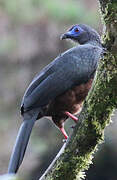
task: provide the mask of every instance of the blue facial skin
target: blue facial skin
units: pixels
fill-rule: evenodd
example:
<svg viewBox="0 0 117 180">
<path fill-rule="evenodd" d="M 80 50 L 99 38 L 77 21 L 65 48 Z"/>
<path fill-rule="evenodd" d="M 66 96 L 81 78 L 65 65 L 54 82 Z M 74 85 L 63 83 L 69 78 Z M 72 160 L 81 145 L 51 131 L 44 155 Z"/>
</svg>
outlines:
<svg viewBox="0 0 117 180">
<path fill-rule="evenodd" d="M 78 25 L 73 26 L 71 29 L 70 29 L 64 34 L 59 38 L 64 39 L 73 39 L 78 41 L 78 37 L 79 38 L 82 33 L 83 35 L 83 32 L 86 32 Z"/>
<path fill-rule="evenodd" d="M 80 27 L 77 25 L 75 26 L 65 34 L 71 37 L 77 37 L 83 32 L 85 31 Z"/>
</svg>

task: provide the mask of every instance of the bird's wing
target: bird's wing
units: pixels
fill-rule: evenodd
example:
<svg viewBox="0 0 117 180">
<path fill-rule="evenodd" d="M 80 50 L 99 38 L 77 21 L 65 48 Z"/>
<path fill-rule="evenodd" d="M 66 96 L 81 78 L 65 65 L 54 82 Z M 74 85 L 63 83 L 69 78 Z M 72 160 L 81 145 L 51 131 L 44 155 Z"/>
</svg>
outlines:
<svg viewBox="0 0 117 180">
<path fill-rule="evenodd" d="M 56 59 L 42 71 L 41 71 L 40 75 L 35 78 L 30 85 L 25 94 L 22 103 L 25 110 L 27 110 L 36 107 L 41 107 L 46 105 L 52 100 L 59 95 L 63 93 L 72 87 L 79 84 L 87 82 L 87 81 L 94 72 L 96 68 L 95 63 L 91 63 L 94 61 L 94 56 L 92 61 L 90 56 L 89 59 L 85 59 L 85 52 L 84 55 L 84 60 L 81 54 L 81 50 L 80 52 L 80 56 L 74 52 L 74 54 L 72 49 L 72 51 L 68 52 L 69 53 L 64 54 Z"/>
<path fill-rule="evenodd" d="M 28 109 L 28 108 L 30 109 L 32 107 L 41 107 L 48 104 L 50 100 L 54 99 L 57 96 L 65 91 L 72 86 L 73 83 L 68 80 L 65 81 L 65 80 L 59 77 L 58 78 L 56 73 L 54 73 L 50 75 L 35 88 L 30 95 L 24 98 L 24 109 Z"/>
</svg>

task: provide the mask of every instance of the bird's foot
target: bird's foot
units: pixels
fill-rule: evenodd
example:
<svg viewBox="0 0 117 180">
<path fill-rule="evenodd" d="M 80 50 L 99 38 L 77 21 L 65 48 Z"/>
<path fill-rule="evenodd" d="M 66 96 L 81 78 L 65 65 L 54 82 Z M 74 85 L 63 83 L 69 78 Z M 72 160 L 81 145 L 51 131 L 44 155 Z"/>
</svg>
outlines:
<svg viewBox="0 0 117 180">
<path fill-rule="evenodd" d="M 66 111 L 65 114 L 73 120 L 74 120 L 75 123 L 77 123 L 78 119 L 77 117 L 70 113 L 71 112 Z"/>
<path fill-rule="evenodd" d="M 77 117 L 70 113 L 71 112 L 66 111 L 65 114 L 72 119 L 73 119 L 76 124 L 78 120 L 78 118 Z M 64 124 L 61 128 L 60 126 L 59 128 L 61 132 L 65 138 L 65 140 L 64 140 L 65 142 L 68 138 L 68 136 L 64 128 Z M 74 126 L 71 127 L 74 128 Z"/>
<path fill-rule="evenodd" d="M 59 128 L 63 135 L 64 135 L 66 141 L 68 138 L 68 136 L 64 128 L 65 127 L 60 127 L 62 128 Z"/>
</svg>

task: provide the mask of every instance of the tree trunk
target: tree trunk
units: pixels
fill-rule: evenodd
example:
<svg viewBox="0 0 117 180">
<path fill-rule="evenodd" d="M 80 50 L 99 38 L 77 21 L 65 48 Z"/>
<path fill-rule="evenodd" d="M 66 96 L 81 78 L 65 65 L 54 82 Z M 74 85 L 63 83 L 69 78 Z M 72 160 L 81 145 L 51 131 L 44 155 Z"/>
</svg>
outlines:
<svg viewBox="0 0 117 180">
<path fill-rule="evenodd" d="M 107 49 L 107 51 L 104 55 L 103 59 L 100 60 L 100 62 L 95 80 L 94 81 L 92 89 L 89 94 L 86 100 L 81 114 L 80 115 L 78 123 L 74 129 L 72 134 L 67 143 L 65 143 L 61 150 L 48 169 L 40 179 L 41 180 L 72 180 L 76 179 L 79 180 L 86 176 L 84 172 L 89 166 L 92 162 L 92 160 L 94 153 L 97 149 L 97 145 L 103 142 L 104 138 L 104 128 L 109 124 L 111 115 L 114 109 L 117 108 L 117 0 L 99 0 L 100 4 L 100 8 L 102 13 L 102 17 L 105 24 L 105 31 L 103 35 L 103 41 L 104 45 Z"/>
</svg>

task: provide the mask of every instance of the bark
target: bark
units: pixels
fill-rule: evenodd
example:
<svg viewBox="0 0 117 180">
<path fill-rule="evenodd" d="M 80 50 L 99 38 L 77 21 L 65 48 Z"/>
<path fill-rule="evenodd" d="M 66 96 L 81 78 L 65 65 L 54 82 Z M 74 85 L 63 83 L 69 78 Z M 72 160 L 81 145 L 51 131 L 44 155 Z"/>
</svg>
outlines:
<svg viewBox="0 0 117 180">
<path fill-rule="evenodd" d="M 74 179 L 80 180 L 86 177 L 84 171 L 88 169 L 92 161 L 93 156 L 97 149 L 97 144 L 104 142 L 104 130 L 106 126 L 110 123 L 111 116 L 113 112 L 113 110 L 117 108 L 117 0 L 100 0 L 99 2 L 100 6 L 101 14 L 105 28 L 105 31 L 103 35 L 103 42 L 108 51 L 104 55 L 103 59 L 100 60 L 100 63 L 98 68 L 96 77 L 94 81 L 92 89 L 89 94 L 84 104 L 84 106 L 79 118 L 79 122 L 74 129 L 72 134 L 68 141 L 64 145 L 61 150 L 48 169 L 40 179 L 41 180 L 45 180 L 43 179 L 50 180 L 76 180 Z"/>
</svg>

